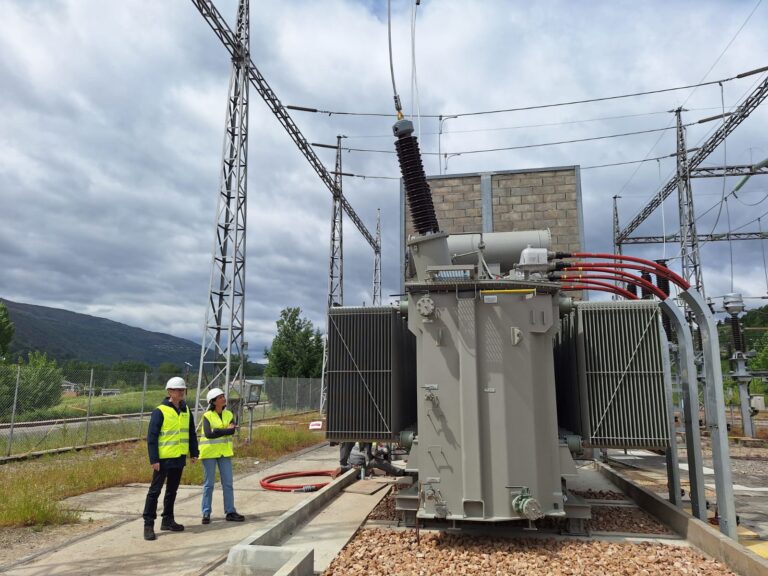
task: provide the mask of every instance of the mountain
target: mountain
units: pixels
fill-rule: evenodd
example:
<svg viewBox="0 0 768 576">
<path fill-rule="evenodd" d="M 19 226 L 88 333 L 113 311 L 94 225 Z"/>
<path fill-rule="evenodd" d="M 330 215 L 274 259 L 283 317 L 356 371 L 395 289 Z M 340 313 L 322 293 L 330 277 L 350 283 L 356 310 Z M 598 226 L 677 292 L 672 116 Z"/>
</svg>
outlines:
<svg viewBox="0 0 768 576">
<path fill-rule="evenodd" d="M 47 353 L 48 357 L 61 361 L 76 359 L 107 365 L 129 360 L 140 361 L 157 368 L 162 362 L 171 362 L 181 367 L 185 361 L 195 365 L 199 362 L 200 345 L 188 340 L 166 334 L 148 331 L 110 320 L 60 309 L 21 303 L 0 299 L 7 307 L 10 319 L 14 323 L 15 333 L 11 346 L 10 358 L 36 350 Z"/>
</svg>

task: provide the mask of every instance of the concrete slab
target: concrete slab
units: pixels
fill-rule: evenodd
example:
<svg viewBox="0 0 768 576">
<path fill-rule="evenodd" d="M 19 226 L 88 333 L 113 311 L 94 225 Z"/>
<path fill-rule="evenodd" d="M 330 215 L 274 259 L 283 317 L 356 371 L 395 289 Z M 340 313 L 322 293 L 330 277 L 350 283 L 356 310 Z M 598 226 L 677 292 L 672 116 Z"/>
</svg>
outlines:
<svg viewBox="0 0 768 576">
<path fill-rule="evenodd" d="M 201 487 L 182 487 L 176 505 L 176 519 L 188 528 L 182 533 L 159 532 L 159 520 L 156 524 L 158 539 L 153 542 L 143 541 L 143 522 L 140 517 L 146 493 L 147 486 L 135 485 L 110 489 L 71 499 L 72 504 L 93 510 L 94 514 L 113 514 L 117 521 L 125 521 L 125 514 L 135 514 L 135 519 L 110 530 L 96 533 L 89 537 L 51 552 L 26 564 L 11 569 L 6 573 L 15 576 L 81 575 L 86 574 L 119 574 L 129 576 L 168 574 L 195 574 L 216 559 L 226 555 L 230 548 L 298 503 L 313 495 L 266 491 L 258 485 L 262 477 L 282 471 L 333 469 L 338 463 L 338 448 L 325 446 L 301 457 L 235 480 L 235 499 L 238 511 L 247 517 L 243 524 L 223 521 L 221 490 L 218 486 L 214 493 L 214 512 L 211 525 L 200 525 Z"/>
<path fill-rule="evenodd" d="M 314 548 L 314 573 L 322 573 L 352 537 L 371 511 L 387 494 L 389 490 L 382 490 L 371 495 L 345 492 L 290 538 L 282 547 L 286 549 L 297 550 L 309 548 Z"/>
</svg>

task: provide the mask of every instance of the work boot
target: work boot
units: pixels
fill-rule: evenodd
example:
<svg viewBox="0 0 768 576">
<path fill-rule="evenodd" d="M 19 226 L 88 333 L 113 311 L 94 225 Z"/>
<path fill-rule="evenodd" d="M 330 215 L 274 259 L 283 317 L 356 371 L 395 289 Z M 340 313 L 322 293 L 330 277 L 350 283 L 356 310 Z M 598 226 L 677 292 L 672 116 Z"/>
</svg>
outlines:
<svg viewBox="0 0 768 576">
<path fill-rule="evenodd" d="M 207 525 L 205 524 L 210 524 L 211 520 L 209 515 L 204 515 L 202 518 L 202 524 Z"/>
<path fill-rule="evenodd" d="M 226 520 L 229 521 L 238 522 L 242 522 L 246 519 L 245 518 L 244 516 L 236 512 L 231 512 L 227 514 L 226 515 Z"/>
<path fill-rule="evenodd" d="M 150 525 L 145 525 L 144 528 L 144 539 L 149 541 L 156 540 L 156 535 L 154 531 L 154 527 Z"/>
<path fill-rule="evenodd" d="M 169 531 L 178 532 L 184 531 L 184 526 L 175 522 L 174 519 L 163 519 L 161 525 L 161 530 L 165 531 Z"/>
</svg>

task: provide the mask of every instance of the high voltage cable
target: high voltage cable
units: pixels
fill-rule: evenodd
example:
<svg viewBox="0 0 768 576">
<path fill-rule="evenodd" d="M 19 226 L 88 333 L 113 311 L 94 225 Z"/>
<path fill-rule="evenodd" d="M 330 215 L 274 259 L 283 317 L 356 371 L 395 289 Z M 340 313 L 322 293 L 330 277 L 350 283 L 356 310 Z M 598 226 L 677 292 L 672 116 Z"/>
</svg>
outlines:
<svg viewBox="0 0 768 576">
<path fill-rule="evenodd" d="M 449 114 L 422 114 L 421 117 L 442 118 L 447 116 L 460 117 L 496 114 L 510 112 L 524 111 L 607 101 L 656 94 L 689 89 L 732 81 L 754 73 L 755 70 L 739 74 L 731 77 L 681 86 L 609 96 L 538 105 L 534 105 L 501 109 Z M 290 105 L 285 107 L 292 110 L 330 115 L 360 116 L 377 117 L 393 117 L 391 113 L 356 112 L 324 110 L 310 107 Z M 768 70 L 768 66 L 761 69 Z"/>
<path fill-rule="evenodd" d="M 592 137 L 551 142 L 485 149 L 469 150 L 457 152 L 445 152 L 441 154 L 437 152 L 422 152 L 422 155 L 441 156 L 450 156 L 467 155 L 481 153 L 525 149 L 551 146 L 601 140 L 652 133 L 664 131 L 671 129 L 670 127 L 652 129 Z M 395 150 L 386 150 L 346 147 L 341 149 L 350 152 L 380 153 L 385 154 L 395 154 Z M 694 124 L 687 124 L 684 126 L 690 126 Z"/>
</svg>

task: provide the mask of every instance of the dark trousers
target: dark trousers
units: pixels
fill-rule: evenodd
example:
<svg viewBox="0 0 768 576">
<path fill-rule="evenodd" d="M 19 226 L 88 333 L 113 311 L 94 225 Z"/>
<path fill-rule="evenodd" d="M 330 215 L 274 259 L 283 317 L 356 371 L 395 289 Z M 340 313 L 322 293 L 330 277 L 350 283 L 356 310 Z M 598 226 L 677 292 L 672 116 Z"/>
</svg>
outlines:
<svg viewBox="0 0 768 576">
<path fill-rule="evenodd" d="M 175 468 L 162 469 L 158 471 L 153 471 L 152 481 L 146 498 L 143 516 L 145 525 L 153 525 L 157 515 L 157 507 L 160 494 L 164 483 L 166 484 L 165 493 L 163 503 L 163 511 L 162 515 L 163 521 L 170 521 L 174 519 L 174 505 L 183 470 L 183 467 Z"/>
</svg>

